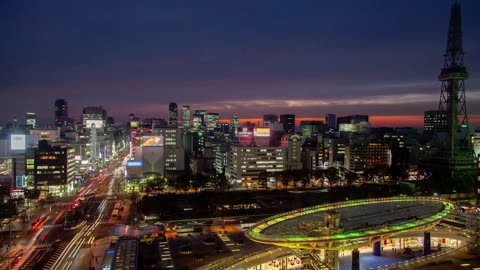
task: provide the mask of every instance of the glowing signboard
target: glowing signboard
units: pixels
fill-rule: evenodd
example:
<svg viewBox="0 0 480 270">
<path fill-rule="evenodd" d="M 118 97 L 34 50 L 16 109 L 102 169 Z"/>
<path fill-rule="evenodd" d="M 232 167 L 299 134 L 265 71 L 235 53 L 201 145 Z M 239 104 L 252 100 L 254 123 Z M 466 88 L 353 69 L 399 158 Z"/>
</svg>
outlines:
<svg viewBox="0 0 480 270">
<path fill-rule="evenodd" d="M 11 137 L 11 150 L 25 150 L 26 148 L 26 136 L 24 135 L 12 134 Z"/>
<path fill-rule="evenodd" d="M 163 146 L 163 137 L 161 136 L 143 136 L 142 138 L 142 142 L 141 146 Z"/>
<path fill-rule="evenodd" d="M 269 137 L 270 135 L 270 129 L 268 128 L 255 128 L 254 131 L 254 136 L 257 137 Z"/>
<path fill-rule="evenodd" d="M 126 166 L 129 167 L 141 167 L 143 166 L 143 162 L 138 160 L 130 160 L 132 161 L 127 161 Z"/>
<path fill-rule="evenodd" d="M 103 120 L 86 120 L 86 128 L 91 128 L 93 124 L 94 126 L 95 124 L 95 128 L 100 129 L 98 128 L 102 128 L 104 127 L 104 123 Z"/>
</svg>

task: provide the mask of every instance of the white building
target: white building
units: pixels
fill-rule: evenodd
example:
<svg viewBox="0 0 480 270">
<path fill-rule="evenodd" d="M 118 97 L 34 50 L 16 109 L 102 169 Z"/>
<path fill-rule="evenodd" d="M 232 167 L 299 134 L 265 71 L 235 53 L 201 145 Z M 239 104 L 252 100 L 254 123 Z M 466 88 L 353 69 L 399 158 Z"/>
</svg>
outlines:
<svg viewBox="0 0 480 270">
<path fill-rule="evenodd" d="M 263 172 L 275 173 L 276 172 L 284 171 L 286 167 L 286 153 L 287 149 L 283 147 L 265 147 L 243 146 L 232 146 L 230 151 L 228 152 L 227 157 L 226 171 L 225 173 L 228 179 L 237 181 L 237 183 L 244 183 L 253 182 L 258 180 L 258 175 Z"/>
</svg>

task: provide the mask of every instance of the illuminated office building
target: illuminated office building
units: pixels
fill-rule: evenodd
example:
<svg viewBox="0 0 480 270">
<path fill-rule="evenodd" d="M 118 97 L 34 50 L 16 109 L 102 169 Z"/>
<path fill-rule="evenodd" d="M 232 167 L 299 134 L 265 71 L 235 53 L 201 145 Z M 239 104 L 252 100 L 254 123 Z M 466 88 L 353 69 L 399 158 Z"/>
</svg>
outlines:
<svg viewBox="0 0 480 270">
<path fill-rule="evenodd" d="M 368 133 L 370 130 L 371 125 L 370 124 L 368 115 L 352 115 L 348 116 L 340 117 L 337 118 L 337 122 L 338 130 L 342 132 L 363 133 Z"/>
<path fill-rule="evenodd" d="M 74 193 L 75 183 L 75 151 L 73 148 L 57 146 L 53 147 L 49 145 L 47 141 L 40 141 L 38 148 L 35 149 L 34 160 L 34 177 L 37 188 L 41 192 L 41 196 L 45 196 L 49 195 L 56 196 L 63 196 Z"/>
<path fill-rule="evenodd" d="M 304 139 L 300 135 L 296 134 L 285 134 L 281 140 L 281 147 L 287 148 L 286 161 L 286 170 L 301 170 L 303 166 L 301 157 L 302 153 L 302 146 Z"/>
<path fill-rule="evenodd" d="M 313 132 L 314 133 L 317 132 L 322 129 L 324 125 L 322 121 L 301 121 L 300 124 L 300 130 L 304 139 L 311 136 Z"/>
<path fill-rule="evenodd" d="M 207 132 L 210 131 L 214 131 L 214 129 L 218 126 L 219 122 L 219 114 L 217 113 L 207 113 L 205 116 L 204 120 Z"/>
<path fill-rule="evenodd" d="M 185 170 L 184 150 L 182 138 L 182 133 L 181 129 L 177 128 L 160 128 L 154 130 L 154 135 L 163 137 L 164 153 L 164 167 L 166 171 Z"/>
<path fill-rule="evenodd" d="M 232 116 L 230 122 L 230 128 L 231 136 L 232 140 L 236 140 L 238 135 L 238 128 L 240 127 L 239 120 L 240 122 L 239 117 L 235 116 Z"/>
<path fill-rule="evenodd" d="M 186 105 L 184 107 L 183 105 L 181 110 L 182 116 L 182 127 L 185 128 L 189 129 L 191 125 L 190 120 L 191 122 L 191 113 L 190 106 Z"/>
<path fill-rule="evenodd" d="M 204 116 L 203 114 L 199 114 L 195 113 L 194 115 L 193 113 L 192 124 L 192 129 L 191 127 L 192 132 L 197 132 L 201 130 L 203 130 L 204 122 Z"/>
<path fill-rule="evenodd" d="M 348 170 L 353 171 L 359 173 L 363 173 L 366 169 L 373 168 L 378 165 L 390 166 L 392 161 L 392 157 L 391 150 L 389 143 L 385 142 L 361 142 L 359 143 L 353 143 L 350 145 L 345 147 L 344 163 L 344 167 Z"/>
<path fill-rule="evenodd" d="M 284 171 L 286 166 L 286 160 L 285 158 L 287 149 L 283 147 L 259 147 L 243 146 L 233 145 L 227 155 L 227 161 L 225 170 L 225 174 L 228 179 L 247 185 L 253 184 L 258 181 L 258 175 L 263 172 L 275 173 L 276 172 Z"/>
</svg>

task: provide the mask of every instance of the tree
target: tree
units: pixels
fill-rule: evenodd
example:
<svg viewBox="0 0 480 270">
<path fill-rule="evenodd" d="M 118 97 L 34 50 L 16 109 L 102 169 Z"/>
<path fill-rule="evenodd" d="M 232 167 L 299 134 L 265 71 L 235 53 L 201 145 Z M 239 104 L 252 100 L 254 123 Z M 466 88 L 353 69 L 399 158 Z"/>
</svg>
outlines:
<svg viewBox="0 0 480 270">
<path fill-rule="evenodd" d="M 348 171 L 345 176 L 346 180 L 347 180 L 347 184 L 348 186 L 352 185 L 354 181 L 358 180 L 359 178 L 358 174 L 352 171 Z"/>
<path fill-rule="evenodd" d="M 389 173 L 394 181 L 403 180 L 408 177 L 407 170 L 404 166 L 396 165 L 391 165 L 389 169 Z"/>
<path fill-rule="evenodd" d="M 297 179 L 301 181 L 304 190 L 306 187 L 310 182 L 310 174 L 308 170 L 298 170 L 294 172 L 297 176 Z"/>
<path fill-rule="evenodd" d="M 191 184 L 192 188 L 196 191 L 198 191 L 198 189 L 204 186 L 207 182 L 209 178 L 206 176 L 200 173 L 196 173 L 192 178 L 192 180 Z"/>
<path fill-rule="evenodd" d="M 316 180 L 320 180 L 321 184 L 322 189 L 324 185 L 323 176 L 324 178 L 324 170 L 322 169 L 318 169 L 313 172 L 313 176 L 315 179 Z"/>
<path fill-rule="evenodd" d="M 325 177 L 329 180 L 330 186 L 334 183 L 337 183 L 339 178 L 338 177 L 338 169 L 334 167 L 330 167 L 325 170 Z"/>
<path fill-rule="evenodd" d="M 268 186 L 268 181 L 269 173 L 265 171 L 261 172 L 258 176 L 258 184 L 260 187 L 264 187 L 267 188 Z"/>
<path fill-rule="evenodd" d="M 211 177 L 211 181 L 213 185 L 214 185 L 216 190 L 224 190 L 229 189 L 229 183 L 224 173 L 219 173 L 221 174 L 217 174 Z"/>
<path fill-rule="evenodd" d="M 289 183 L 290 181 L 293 177 L 292 171 L 291 170 L 287 170 L 280 173 L 281 177 L 281 182 L 284 187 L 284 188 L 288 188 Z"/>
<path fill-rule="evenodd" d="M 180 190 L 185 192 L 186 193 L 191 186 L 192 176 L 190 173 L 186 173 L 179 176 L 176 180 L 174 184 L 174 186 L 177 191 Z"/>
</svg>

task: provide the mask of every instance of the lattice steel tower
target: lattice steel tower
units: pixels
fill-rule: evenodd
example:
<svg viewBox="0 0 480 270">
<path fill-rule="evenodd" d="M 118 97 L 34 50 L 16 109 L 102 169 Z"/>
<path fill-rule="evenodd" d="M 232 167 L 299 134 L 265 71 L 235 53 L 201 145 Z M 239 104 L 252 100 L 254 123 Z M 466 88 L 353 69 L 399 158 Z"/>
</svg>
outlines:
<svg viewBox="0 0 480 270">
<path fill-rule="evenodd" d="M 475 171 L 475 162 L 468 122 L 466 105 L 465 86 L 465 81 L 469 76 L 463 62 L 463 56 L 461 24 L 460 3 L 454 3 L 451 8 L 451 13 L 446 52 L 444 55 L 444 65 L 438 78 L 442 82 L 439 106 L 439 110 L 445 114 L 447 122 L 446 130 L 437 133 L 435 139 L 434 150 L 431 157 L 431 162 L 434 167 L 441 168 L 443 172 L 448 168 L 448 176 L 453 179 L 460 174 L 468 174 Z"/>
</svg>

